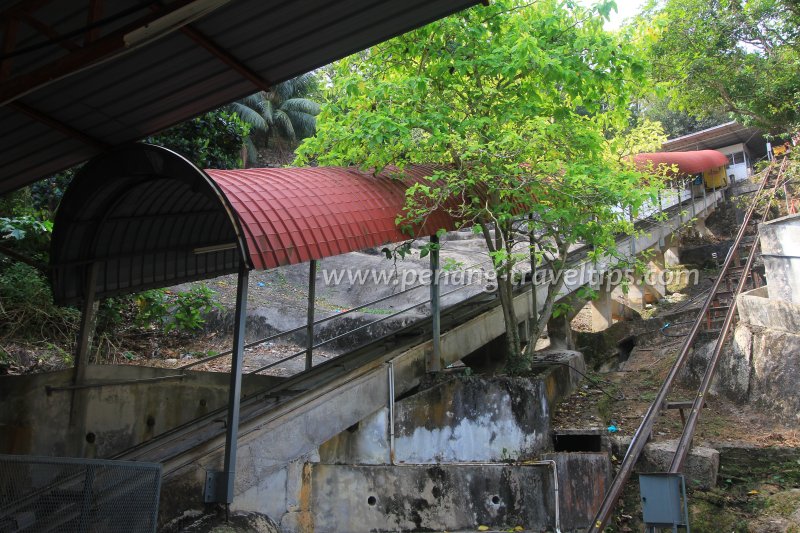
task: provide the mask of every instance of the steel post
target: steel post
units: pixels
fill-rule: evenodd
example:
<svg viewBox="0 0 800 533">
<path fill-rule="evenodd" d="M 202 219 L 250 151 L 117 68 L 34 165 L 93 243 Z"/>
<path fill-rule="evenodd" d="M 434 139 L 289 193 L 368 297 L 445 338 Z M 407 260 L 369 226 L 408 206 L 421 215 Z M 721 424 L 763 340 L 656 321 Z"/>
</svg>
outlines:
<svg viewBox="0 0 800 533">
<path fill-rule="evenodd" d="M 92 340 L 95 325 L 96 297 L 96 284 L 98 269 L 98 264 L 94 262 L 87 266 L 84 291 L 84 298 L 79 331 L 75 355 L 75 368 L 73 384 L 77 385 L 82 383 L 85 378 L 86 368 L 88 365 L 89 351 Z"/>
<path fill-rule="evenodd" d="M 441 347 L 440 326 L 441 328 L 440 303 L 439 268 L 439 237 L 433 234 L 430 238 L 431 248 L 430 255 L 430 267 L 431 281 L 430 290 L 432 325 L 432 350 L 427 365 L 427 372 L 437 372 L 441 371 Z"/>
<path fill-rule="evenodd" d="M 90 349 L 94 331 L 97 306 L 96 297 L 96 283 L 98 271 L 98 264 L 94 262 L 87 266 L 85 276 L 84 297 L 80 323 L 80 327 L 76 345 L 75 358 L 75 364 L 73 376 L 73 386 L 77 387 L 83 385 L 86 379 L 86 374 L 89 361 Z M 73 389 L 70 399 L 70 415 L 71 441 L 76 446 L 72 451 L 82 457 L 86 453 L 84 436 L 86 429 L 86 415 L 88 407 L 88 397 L 83 390 Z"/>
<path fill-rule="evenodd" d="M 531 336 L 535 335 L 538 325 L 538 308 L 536 279 L 537 265 L 535 236 L 532 223 L 533 215 L 529 213 L 528 217 L 531 222 L 529 228 L 530 261 L 531 275 L 531 289 L 532 293 L 531 306 L 531 318 L 533 326 Z M 528 339 L 535 346 L 537 339 Z"/>
<path fill-rule="evenodd" d="M 307 318 L 306 337 L 307 341 L 306 346 L 306 359 L 305 366 L 306 370 L 313 368 L 314 325 L 315 301 L 316 270 L 317 272 L 317 260 L 311 259 L 309 266 L 309 280 L 308 284 L 309 288 L 308 297 Z"/>
<path fill-rule="evenodd" d="M 246 266 L 242 263 L 238 277 L 232 360 L 230 375 L 230 379 L 224 464 L 222 491 L 217 493 L 219 502 L 229 504 L 233 502 L 236 465 L 237 444 L 239 424 L 243 355 L 245 332 L 249 272 Z"/>
</svg>

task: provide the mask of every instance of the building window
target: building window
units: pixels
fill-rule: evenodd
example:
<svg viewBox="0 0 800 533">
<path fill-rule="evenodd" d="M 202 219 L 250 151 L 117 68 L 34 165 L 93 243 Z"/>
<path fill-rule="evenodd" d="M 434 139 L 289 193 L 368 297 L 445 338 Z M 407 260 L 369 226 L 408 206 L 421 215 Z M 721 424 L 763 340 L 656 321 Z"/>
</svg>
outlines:
<svg viewBox="0 0 800 533">
<path fill-rule="evenodd" d="M 745 163 L 745 154 L 742 152 L 736 152 L 738 153 L 727 154 L 728 161 L 728 166 Z"/>
</svg>

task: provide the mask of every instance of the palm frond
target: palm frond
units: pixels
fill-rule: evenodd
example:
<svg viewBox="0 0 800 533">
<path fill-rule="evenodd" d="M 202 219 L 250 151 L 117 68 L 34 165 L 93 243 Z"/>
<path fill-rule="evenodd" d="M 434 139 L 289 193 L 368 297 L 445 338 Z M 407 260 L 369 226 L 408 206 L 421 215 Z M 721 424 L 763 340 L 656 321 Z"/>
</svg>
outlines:
<svg viewBox="0 0 800 533">
<path fill-rule="evenodd" d="M 246 149 L 248 162 L 252 164 L 257 164 L 257 149 L 252 139 L 249 135 L 244 138 L 244 144 Z"/>
<path fill-rule="evenodd" d="M 320 106 L 317 102 L 304 98 L 293 98 L 283 102 L 280 106 L 280 109 L 286 112 L 292 111 L 293 112 L 299 112 L 314 116 L 320 113 Z"/>
<path fill-rule="evenodd" d="M 232 110 L 246 123 L 250 124 L 254 130 L 261 131 L 266 133 L 268 129 L 268 125 L 264 117 L 256 110 L 240 102 L 234 102 L 231 106 Z"/>
<path fill-rule="evenodd" d="M 316 118 L 314 115 L 306 113 L 293 111 L 284 111 L 289 117 L 292 123 L 297 141 L 313 136 L 316 132 Z"/>
<path fill-rule="evenodd" d="M 280 110 L 276 110 L 274 117 L 275 118 L 274 125 L 275 132 L 274 133 L 290 141 L 295 142 L 297 139 L 292 121 L 288 114 Z"/>
</svg>

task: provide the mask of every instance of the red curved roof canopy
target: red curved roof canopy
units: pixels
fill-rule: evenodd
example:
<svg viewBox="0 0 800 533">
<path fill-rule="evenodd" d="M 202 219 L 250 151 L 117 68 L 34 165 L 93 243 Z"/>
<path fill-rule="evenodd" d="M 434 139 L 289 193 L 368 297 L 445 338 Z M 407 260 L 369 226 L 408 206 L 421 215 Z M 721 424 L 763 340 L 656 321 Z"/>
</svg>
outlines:
<svg viewBox="0 0 800 533">
<path fill-rule="evenodd" d="M 264 269 L 329 257 L 380 245 L 408 240 L 410 236 L 401 232 L 395 221 L 405 204 L 405 190 L 412 183 L 422 181 L 436 170 L 430 166 L 414 166 L 403 170 L 403 180 L 390 177 L 398 172 L 390 167 L 377 176 L 351 168 L 329 167 L 303 168 L 266 168 L 235 170 L 205 170 L 224 193 L 239 218 L 253 268 Z M 457 224 L 444 210 L 433 212 L 422 228 L 416 230 L 417 235 L 431 235 L 441 228 L 453 230 Z"/>
<path fill-rule="evenodd" d="M 265 269 L 304 262 L 410 239 L 395 223 L 405 204 L 406 187 L 433 174 L 435 167 L 418 165 L 404 170 L 400 180 L 396 169 L 388 169 L 377 176 L 351 168 L 275 168 L 203 171 L 175 152 L 152 145 L 132 144 L 106 152 L 87 163 L 72 181 L 57 211 L 51 248 L 53 294 L 61 304 L 82 301 L 91 264 L 97 268 L 95 293 L 100 298 L 234 273 L 243 268 Z M 429 216 L 422 227 L 414 229 L 417 236 L 428 236 L 440 229 L 454 230 L 458 222 L 442 208 Z"/>
<path fill-rule="evenodd" d="M 677 165 L 679 173 L 688 174 L 694 174 L 727 165 L 727 157 L 723 154 L 715 150 L 700 150 L 699 151 L 677 152 L 642 153 L 634 156 L 634 161 L 639 169 L 646 170 L 652 167 L 656 168 L 662 165 L 670 166 Z"/>
</svg>

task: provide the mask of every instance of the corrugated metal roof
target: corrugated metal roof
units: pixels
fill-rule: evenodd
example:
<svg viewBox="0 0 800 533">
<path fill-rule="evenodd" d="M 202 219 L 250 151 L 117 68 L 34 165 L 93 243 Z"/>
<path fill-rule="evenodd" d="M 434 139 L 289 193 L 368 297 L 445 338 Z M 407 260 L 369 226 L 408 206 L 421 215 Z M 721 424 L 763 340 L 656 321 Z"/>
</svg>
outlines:
<svg viewBox="0 0 800 533">
<path fill-rule="evenodd" d="M 272 168 L 237 170 L 206 170 L 225 194 L 238 216 L 245 235 L 252 265 L 257 269 L 270 268 L 338 255 L 375 246 L 407 240 L 410 236 L 401 232 L 395 222 L 405 203 L 405 190 L 410 183 L 423 180 L 434 172 L 434 167 L 417 166 L 405 169 L 403 180 L 390 178 L 397 170 L 389 168 L 377 176 L 350 168 L 321 167 L 276 169 Z M 424 228 L 417 228 L 417 234 L 428 235 L 441 228 L 455 229 L 455 222 L 445 211 L 437 211 L 427 219 Z"/>
<path fill-rule="evenodd" d="M 634 160 L 638 167 L 646 169 L 652 166 L 657 167 L 662 164 L 670 166 L 675 165 L 678 167 L 680 173 L 689 174 L 694 174 L 715 168 L 727 165 L 727 157 L 723 154 L 715 150 L 698 150 L 700 151 L 677 152 L 642 153 L 634 156 Z"/>
<path fill-rule="evenodd" d="M 0 42 L 16 30 L 12 45 L 0 52 L 7 60 L 0 64 L 0 194 L 22 186 L 100 153 L 104 148 L 136 140 L 258 90 L 255 80 L 268 84 L 280 82 L 474 4 L 479 0 L 309 0 L 301 2 L 252 0 L 232 0 L 192 24 L 139 47 L 120 47 L 122 35 L 147 17 L 151 22 L 169 10 L 184 9 L 215 0 L 175 0 L 163 3 L 159 12 L 152 9 L 158 3 L 129 0 L 103 3 L 102 20 L 107 19 L 89 41 L 84 31 L 92 2 L 19 0 L 0 2 Z M 50 30 L 48 36 L 26 21 L 31 17 Z M 76 61 L 92 52 L 92 60 Z M 71 39 L 62 38 L 78 31 Z M 56 34 L 62 39 L 51 42 Z"/>
<path fill-rule="evenodd" d="M 66 192 L 56 216 L 51 251 L 53 293 L 59 303 L 72 303 L 82 300 L 90 264 L 97 264 L 96 295 L 100 298 L 237 272 L 243 260 L 249 268 L 264 269 L 309 261 L 409 239 L 394 222 L 403 209 L 407 185 L 426 180 L 436 167 L 420 166 L 405 169 L 401 180 L 391 167 L 377 176 L 350 168 L 325 167 L 276 169 L 216 170 L 202 171 L 177 153 L 157 146 L 130 144 L 94 158 L 81 169 Z M 445 210 L 437 210 L 414 232 L 425 237 L 442 228 L 453 230 L 457 223 Z"/>
<path fill-rule="evenodd" d="M 747 127 L 733 121 L 687 135 L 667 140 L 662 146 L 662 150 L 669 152 L 696 150 L 716 149 L 740 143 L 746 144 L 755 158 L 766 154 L 766 141 L 761 130 L 751 127 Z"/>
</svg>

